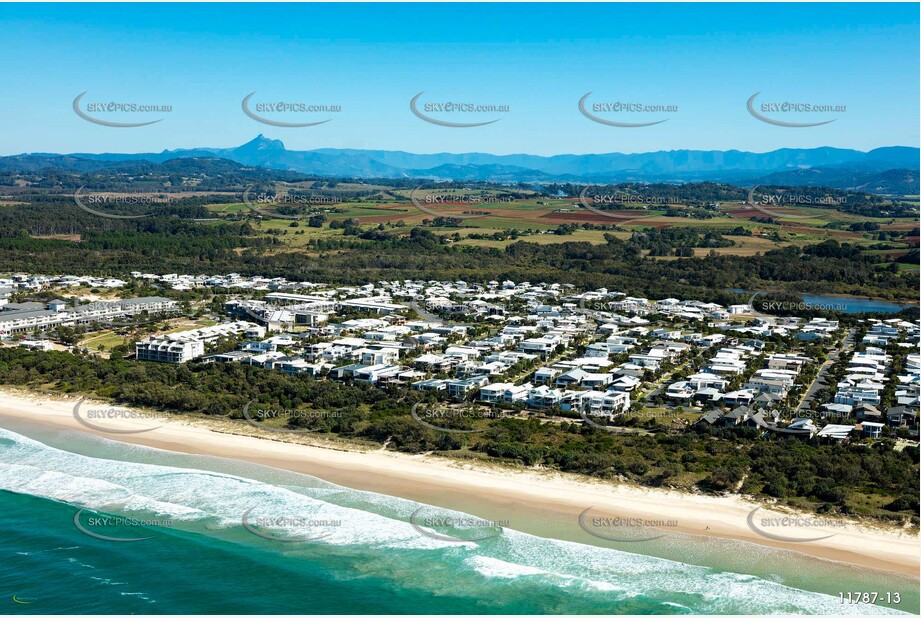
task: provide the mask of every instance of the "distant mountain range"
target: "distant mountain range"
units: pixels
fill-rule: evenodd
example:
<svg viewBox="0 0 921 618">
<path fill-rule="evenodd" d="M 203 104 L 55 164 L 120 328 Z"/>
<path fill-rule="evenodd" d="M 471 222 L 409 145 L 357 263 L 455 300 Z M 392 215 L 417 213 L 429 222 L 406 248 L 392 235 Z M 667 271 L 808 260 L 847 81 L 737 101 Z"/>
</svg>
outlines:
<svg viewBox="0 0 921 618">
<path fill-rule="evenodd" d="M 579 183 L 716 181 L 740 185 L 769 184 L 797 186 L 823 186 L 880 193 L 918 194 L 919 148 L 897 146 L 880 148 L 868 152 L 828 147 L 805 149 L 781 149 L 769 152 L 676 150 L 631 154 L 620 153 L 542 156 L 522 154 L 496 155 L 481 153 L 459 153 L 416 154 L 400 151 L 341 149 L 288 150 L 281 141 L 260 136 L 236 148 L 205 148 L 166 150 L 159 153 L 77 153 L 66 155 L 39 153 L 0 158 L 0 169 L 38 170 L 43 167 L 70 168 L 80 172 L 107 167 L 116 162 L 145 160 L 160 162 L 178 158 L 222 158 L 245 165 L 334 177 L 375 178 L 423 178 L 439 180 L 514 182 L 570 182 Z"/>
</svg>

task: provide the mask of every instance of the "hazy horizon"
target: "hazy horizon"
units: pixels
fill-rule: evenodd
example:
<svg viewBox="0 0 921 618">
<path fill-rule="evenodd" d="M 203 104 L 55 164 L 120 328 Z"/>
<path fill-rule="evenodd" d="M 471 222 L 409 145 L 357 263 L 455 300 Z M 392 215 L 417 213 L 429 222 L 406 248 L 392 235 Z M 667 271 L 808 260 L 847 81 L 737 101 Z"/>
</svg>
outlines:
<svg viewBox="0 0 921 618">
<path fill-rule="evenodd" d="M 101 151 L 79 150 L 70 152 L 28 151 L 4 154 L 0 156 L 32 156 L 51 155 L 74 156 L 85 154 L 99 155 L 104 154 L 128 155 L 152 153 L 157 154 L 168 152 L 181 152 L 200 149 L 231 149 L 238 148 L 261 138 L 271 141 L 280 141 L 287 151 L 357 150 L 356 151 L 374 150 L 422 155 L 457 154 L 478 154 L 494 156 L 529 156 L 544 157 L 567 156 L 584 156 L 614 154 L 637 155 L 664 152 L 696 151 L 701 152 L 738 152 L 758 154 L 766 154 L 780 150 L 808 150 L 830 148 L 868 153 L 874 150 L 888 148 L 911 148 L 918 149 L 920 147 L 900 144 L 885 145 L 865 150 L 857 148 L 821 145 L 807 148 L 781 147 L 768 150 L 747 150 L 738 148 L 710 149 L 668 148 L 659 150 L 628 152 L 624 151 L 590 152 L 585 153 L 563 152 L 547 154 L 539 154 L 531 152 L 520 152 L 498 153 L 483 151 L 474 151 L 454 152 L 445 150 L 426 152 L 416 152 L 399 148 L 340 148 L 321 146 L 303 149 L 290 148 L 283 137 L 273 137 L 260 133 L 252 138 L 240 143 L 225 145 L 201 145 L 188 147 L 165 148 L 158 151 Z"/>
</svg>

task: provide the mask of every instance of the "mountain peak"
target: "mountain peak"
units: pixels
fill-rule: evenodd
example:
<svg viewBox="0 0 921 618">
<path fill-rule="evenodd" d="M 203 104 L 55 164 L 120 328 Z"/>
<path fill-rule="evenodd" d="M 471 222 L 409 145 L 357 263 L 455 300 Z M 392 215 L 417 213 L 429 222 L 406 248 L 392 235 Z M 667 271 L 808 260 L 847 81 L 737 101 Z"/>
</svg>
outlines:
<svg viewBox="0 0 921 618">
<path fill-rule="evenodd" d="M 113 153 L 91 154 L 76 153 L 70 156 L 100 161 L 145 160 L 160 162 L 176 158 L 224 158 L 246 166 L 256 166 L 330 177 L 368 178 L 429 178 L 508 183 L 517 182 L 568 182 L 572 183 L 661 182 L 674 183 L 710 181 L 744 185 L 767 184 L 798 186 L 822 185 L 845 189 L 865 186 L 886 188 L 882 193 L 917 194 L 918 147 L 883 147 L 869 152 L 829 147 L 804 149 L 788 148 L 759 153 L 737 150 L 680 150 L 633 153 L 570 154 L 547 156 L 521 154 L 451 153 L 417 154 L 401 151 L 342 149 L 287 150 L 283 142 L 260 134 L 249 142 L 233 148 L 200 148 L 152 153 L 120 154 Z M 877 178 L 880 174 L 892 170 L 908 170 L 909 174 L 890 174 L 891 178 Z M 13 162 L 14 169 L 23 163 Z M 0 170 L 5 165 L 0 157 Z"/>
<path fill-rule="evenodd" d="M 235 149 L 235 150 L 244 152 L 267 151 L 286 151 L 283 141 L 266 138 L 261 132 L 257 137 Z"/>
</svg>

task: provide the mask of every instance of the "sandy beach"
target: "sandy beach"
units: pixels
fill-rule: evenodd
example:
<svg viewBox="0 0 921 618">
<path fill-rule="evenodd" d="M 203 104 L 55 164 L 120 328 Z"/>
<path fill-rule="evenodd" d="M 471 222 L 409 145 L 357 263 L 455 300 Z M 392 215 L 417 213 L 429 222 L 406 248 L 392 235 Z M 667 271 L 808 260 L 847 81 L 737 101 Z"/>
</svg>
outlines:
<svg viewBox="0 0 921 618">
<path fill-rule="evenodd" d="M 919 539 L 916 533 L 851 522 L 833 528 L 833 536 L 808 542 L 776 541 L 751 530 L 749 514 L 760 504 L 738 496 L 713 497 L 666 490 L 653 490 L 549 471 L 535 471 L 421 455 L 411 455 L 350 446 L 316 436 L 293 436 L 254 428 L 241 422 L 197 418 L 161 421 L 126 419 L 106 420 L 105 428 L 123 430 L 157 427 L 143 433 L 114 433 L 94 431 L 81 424 L 72 413 L 78 398 L 48 397 L 9 390 L 0 392 L 0 416 L 19 419 L 51 428 L 91 432 L 109 439 L 184 453 L 233 458 L 307 474 L 347 487 L 396 496 L 447 508 L 462 510 L 481 517 L 509 521 L 512 528 L 534 532 L 533 520 L 573 523 L 590 507 L 592 517 L 618 517 L 668 521 L 667 532 L 744 541 L 873 569 L 919 576 Z M 790 512 L 761 508 L 757 517 L 782 516 Z M 86 407 L 112 405 L 84 403 Z"/>
</svg>

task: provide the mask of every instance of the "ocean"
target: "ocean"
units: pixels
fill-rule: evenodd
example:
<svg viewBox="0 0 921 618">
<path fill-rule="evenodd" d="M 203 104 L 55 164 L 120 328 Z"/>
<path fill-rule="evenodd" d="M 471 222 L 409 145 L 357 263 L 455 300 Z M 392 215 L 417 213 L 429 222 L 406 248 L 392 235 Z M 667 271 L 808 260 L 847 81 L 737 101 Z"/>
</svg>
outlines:
<svg viewBox="0 0 921 618">
<path fill-rule="evenodd" d="M 903 612 L 918 613 L 917 580 L 864 570 L 743 543 L 682 544 L 673 540 L 651 551 L 670 557 L 531 535 L 404 499 L 341 487 L 313 477 L 232 460 L 181 454 L 114 442 L 79 432 L 53 430 L 4 419 L 0 424 L 0 600 L 1 614 L 77 614 L 558 614 L 877 614 L 902 612 L 879 605 L 843 605 L 834 590 L 900 592 Z"/>
</svg>

